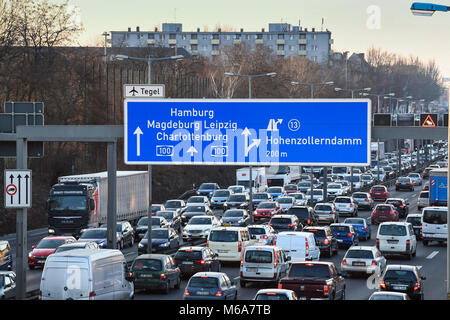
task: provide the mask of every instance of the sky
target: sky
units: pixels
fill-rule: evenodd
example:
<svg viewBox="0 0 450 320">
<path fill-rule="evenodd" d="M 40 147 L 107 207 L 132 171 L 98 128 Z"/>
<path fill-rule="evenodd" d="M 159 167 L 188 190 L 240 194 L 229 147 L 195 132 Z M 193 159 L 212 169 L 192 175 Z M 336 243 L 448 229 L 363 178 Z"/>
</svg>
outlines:
<svg viewBox="0 0 450 320">
<path fill-rule="evenodd" d="M 244 29 L 246 31 L 259 31 L 263 28 L 268 31 L 268 24 L 282 22 L 301 26 L 309 30 L 314 27 L 320 31 L 322 27 L 322 17 L 324 21 L 324 29 L 331 30 L 334 43 L 331 49 L 337 52 L 365 52 L 372 47 L 406 56 L 415 55 L 424 61 L 435 60 L 439 67 L 443 77 L 450 77 L 450 40 L 448 34 L 450 27 L 450 13 L 439 12 L 430 17 L 420 17 L 412 15 L 410 8 L 413 1 L 407 0 L 253 0 L 172 0 L 168 1 L 154 0 L 69 0 L 69 4 L 77 7 L 84 30 L 79 39 L 80 45 L 100 45 L 103 39 L 101 35 L 104 31 L 125 31 L 130 27 L 134 32 L 139 25 L 141 31 L 150 31 L 164 23 L 183 23 L 183 31 L 196 31 L 197 27 L 203 31 L 205 26 L 212 30 L 218 25 L 224 28 Z M 450 5 L 450 1 L 436 0 L 439 4 Z M 64 0 L 51 0 L 56 3 Z"/>
</svg>

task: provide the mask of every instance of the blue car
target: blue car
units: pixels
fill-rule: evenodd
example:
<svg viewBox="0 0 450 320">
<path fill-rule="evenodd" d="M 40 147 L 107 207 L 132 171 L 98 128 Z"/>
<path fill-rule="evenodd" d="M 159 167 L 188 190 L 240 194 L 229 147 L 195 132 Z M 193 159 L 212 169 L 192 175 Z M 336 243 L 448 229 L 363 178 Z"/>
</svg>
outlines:
<svg viewBox="0 0 450 320">
<path fill-rule="evenodd" d="M 367 219 L 359 218 L 348 218 L 344 220 L 345 225 L 346 224 L 350 224 L 355 228 L 358 233 L 358 235 L 359 239 L 363 239 L 366 241 L 370 239 L 371 239 L 371 228 L 368 224 L 366 220 Z"/>
<path fill-rule="evenodd" d="M 220 189 L 219 185 L 216 183 L 202 183 L 197 191 L 200 194 L 198 195 L 207 196 L 209 200 L 213 195 L 215 191 Z"/>
<path fill-rule="evenodd" d="M 267 189 L 267 193 L 272 197 L 274 201 L 280 196 L 282 196 L 285 192 L 283 187 L 270 187 Z"/>
<path fill-rule="evenodd" d="M 330 226 L 332 233 L 336 238 L 339 246 L 346 246 L 359 245 L 359 240 L 358 233 L 354 227 L 350 224 L 340 223 L 335 223 L 330 225 Z"/>
<path fill-rule="evenodd" d="M 12 270 L 13 258 L 12 259 L 11 249 L 8 241 L 0 241 L 0 270 L 6 271 L 11 270 Z"/>
<path fill-rule="evenodd" d="M 237 300 L 237 294 L 236 281 L 228 278 L 227 274 L 219 272 L 198 272 L 191 277 L 185 289 L 183 300 Z"/>
<path fill-rule="evenodd" d="M 153 228 L 152 231 L 152 252 L 163 253 L 171 249 L 179 248 L 180 244 L 179 237 L 175 230 L 172 228 Z M 144 237 L 138 245 L 138 253 L 139 255 L 147 253 L 148 245 L 148 233 L 147 231 Z"/>
</svg>

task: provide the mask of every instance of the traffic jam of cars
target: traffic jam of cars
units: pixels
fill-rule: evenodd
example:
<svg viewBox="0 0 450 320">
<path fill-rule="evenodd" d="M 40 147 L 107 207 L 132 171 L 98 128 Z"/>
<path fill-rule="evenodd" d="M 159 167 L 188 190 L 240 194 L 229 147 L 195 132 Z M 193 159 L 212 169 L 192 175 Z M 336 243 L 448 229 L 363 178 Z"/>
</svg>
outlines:
<svg viewBox="0 0 450 320">
<path fill-rule="evenodd" d="M 78 237 L 55 235 L 46 236 L 34 245 L 28 256 L 29 269 L 42 274 L 39 290 L 39 299 L 133 299 L 163 297 L 188 300 L 293 300 L 326 299 L 394 300 L 425 299 L 426 278 L 422 266 L 414 264 L 416 257 L 426 247 L 444 244 L 447 240 L 447 207 L 432 205 L 431 191 L 433 171 L 447 166 L 446 145 L 440 148 L 431 146 L 433 157 L 426 166 L 415 159 L 426 162 L 415 154 L 401 155 L 401 175 L 396 172 L 389 178 L 389 167 L 399 162 L 397 153 L 389 153 L 373 167 L 355 167 L 352 175 L 350 167 L 329 167 L 326 179 L 323 170 L 317 171 L 312 177 L 310 168 L 303 168 L 303 172 L 283 185 L 261 184 L 249 193 L 248 180 L 223 189 L 216 183 L 204 183 L 187 196 L 152 205 L 151 243 L 149 243 L 148 217 L 144 215 L 134 225 L 128 221 L 117 221 L 116 236 L 118 250 L 107 250 L 107 225 L 83 230 Z M 86 283 L 86 293 L 56 286 L 68 275 L 60 270 L 80 265 L 91 280 Z M 10 298 L 15 276 L 10 263 L 4 263 L 0 276 L 2 297 Z M 365 288 L 364 295 L 354 295 L 351 289 L 356 286 Z M 372 276 L 377 278 L 372 288 L 367 283 Z M 104 282 L 120 283 L 105 289 Z M 384 173 L 384 180 L 378 180 L 380 168 Z M 6 253 L 9 244 L 0 242 Z M 327 195 L 325 199 L 325 178 L 327 183 Z M 106 280 L 105 272 L 112 275 Z M 410 194 L 414 196 L 414 208 Z M 351 185 L 352 178 L 358 182 Z"/>
</svg>

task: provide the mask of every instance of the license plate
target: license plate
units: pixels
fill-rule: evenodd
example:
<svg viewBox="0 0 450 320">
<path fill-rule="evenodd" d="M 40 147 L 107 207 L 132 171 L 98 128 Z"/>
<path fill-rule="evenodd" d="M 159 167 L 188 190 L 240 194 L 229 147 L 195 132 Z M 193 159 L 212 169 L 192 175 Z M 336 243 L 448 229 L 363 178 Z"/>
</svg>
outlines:
<svg viewBox="0 0 450 320">
<path fill-rule="evenodd" d="M 355 266 L 365 266 L 365 263 L 363 262 L 353 262 L 352 265 Z"/>
<path fill-rule="evenodd" d="M 191 265 L 194 263 L 191 261 L 185 261 L 183 262 L 182 263 L 182 264 L 187 265 Z"/>
<path fill-rule="evenodd" d="M 397 244 L 398 242 L 398 240 L 387 240 L 388 243 L 393 244 Z"/>
<path fill-rule="evenodd" d="M 230 226 L 233 224 L 229 223 L 224 223 L 223 226 Z"/>
<path fill-rule="evenodd" d="M 258 268 L 253 268 L 251 267 L 246 269 L 248 270 L 246 271 L 251 272 L 257 272 L 258 270 Z"/>
<path fill-rule="evenodd" d="M 44 261 L 37 261 L 38 264 L 44 264 L 46 262 Z"/>
<path fill-rule="evenodd" d="M 143 278 L 150 278 L 154 276 L 150 274 L 149 274 L 141 274 L 140 277 Z"/>
<path fill-rule="evenodd" d="M 217 252 L 220 253 L 228 253 L 228 250 L 222 250 L 218 249 Z"/>
<path fill-rule="evenodd" d="M 209 292 L 205 291 L 197 291 L 197 295 L 200 295 L 204 296 L 209 295 Z"/>
<path fill-rule="evenodd" d="M 408 288 L 405 286 L 397 286 L 393 285 L 392 288 L 394 290 L 405 290 Z"/>
</svg>

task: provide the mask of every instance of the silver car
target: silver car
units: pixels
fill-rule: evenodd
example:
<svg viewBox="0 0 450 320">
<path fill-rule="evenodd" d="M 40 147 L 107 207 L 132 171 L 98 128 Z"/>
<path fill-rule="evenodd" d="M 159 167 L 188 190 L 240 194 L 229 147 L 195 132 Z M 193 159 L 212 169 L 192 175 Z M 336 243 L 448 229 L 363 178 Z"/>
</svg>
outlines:
<svg viewBox="0 0 450 320">
<path fill-rule="evenodd" d="M 360 192 L 356 192 L 352 195 L 354 202 L 356 202 L 358 206 L 358 208 L 364 208 L 369 210 L 373 209 L 374 205 L 374 202 L 369 193 Z"/>
<path fill-rule="evenodd" d="M 418 210 L 420 210 L 425 207 L 429 206 L 429 191 L 421 191 L 418 197 L 417 204 Z"/>
<path fill-rule="evenodd" d="M 344 274 L 349 275 L 353 273 L 374 274 L 381 275 L 385 269 L 387 264 L 385 257 L 381 255 L 380 251 L 376 247 L 368 246 L 352 246 L 346 253 L 341 263 L 341 270 Z"/>
<path fill-rule="evenodd" d="M 298 205 L 303 206 L 307 204 L 307 200 L 305 194 L 300 192 L 296 193 L 293 193 L 288 196 L 295 198 L 296 205 Z"/>
<path fill-rule="evenodd" d="M 279 204 L 283 212 L 287 212 L 291 206 L 292 207 L 295 203 L 295 198 L 290 196 L 281 196 L 283 197 L 278 197 L 277 201 Z"/>
<path fill-rule="evenodd" d="M 341 197 L 337 197 L 334 201 L 335 206 L 338 214 L 348 214 L 351 216 L 357 216 L 358 214 L 358 206 L 356 202 L 355 203 L 352 197 L 343 196 Z"/>
<path fill-rule="evenodd" d="M 321 223 L 334 223 L 338 222 L 338 217 L 336 211 L 335 205 L 332 203 L 319 203 L 314 206 L 314 211 L 318 218 L 318 222 Z"/>
</svg>

